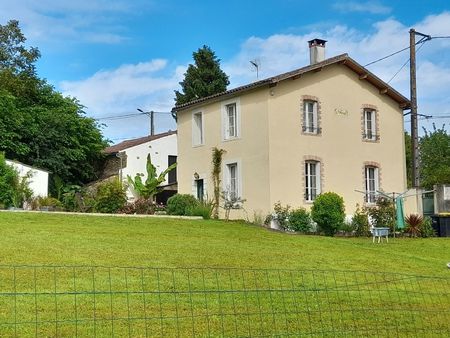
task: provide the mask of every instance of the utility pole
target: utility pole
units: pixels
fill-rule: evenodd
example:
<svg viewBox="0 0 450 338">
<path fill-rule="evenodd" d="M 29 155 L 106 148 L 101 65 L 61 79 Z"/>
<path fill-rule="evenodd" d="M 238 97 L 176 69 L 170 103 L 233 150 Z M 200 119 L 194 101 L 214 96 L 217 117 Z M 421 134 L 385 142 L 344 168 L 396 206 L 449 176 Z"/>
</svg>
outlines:
<svg viewBox="0 0 450 338">
<path fill-rule="evenodd" d="M 410 29 L 409 34 L 410 32 L 410 90 L 411 112 L 411 139 L 412 161 L 412 181 L 413 187 L 419 187 L 420 183 L 419 160 L 418 137 L 417 107 L 417 99 L 416 76 L 416 59 L 415 40 L 416 32 L 414 29 Z"/>
<path fill-rule="evenodd" d="M 139 111 L 145 114 L 150 117 L 150 135 L 153 136 L 154 134 L 154 112 L 153 110 L 148 112 L 146 112 L 139 108 L 136 109 Z"/>
<path fill-rule="evenodd" d="M 409 34 L 410 32 L 410 90 L 411 112 L 411 139 L 412 161 L 412 181 L 413 187 L 417 188 L 420 187 L 420 172 L 419 157 L 418 134 L 418 124 L 417 99 L 416 74 L 416 35 L 420 35 L 422 37 L 419 43 L 423 41 L 430 40 L 431 36 L 420 33 L 415 31 L 415 29 L 410 29 Z"/>
</svg>

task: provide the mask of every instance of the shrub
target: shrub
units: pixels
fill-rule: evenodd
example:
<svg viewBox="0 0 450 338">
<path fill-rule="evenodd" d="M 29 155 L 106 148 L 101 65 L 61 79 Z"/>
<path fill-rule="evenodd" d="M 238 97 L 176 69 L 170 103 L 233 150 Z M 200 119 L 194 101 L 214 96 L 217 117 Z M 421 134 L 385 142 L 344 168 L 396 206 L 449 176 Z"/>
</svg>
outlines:
<svg viewBox="0 0 450 338">
<path fill-rule="evenodd" d="M 29 186 L 29 180 L 31 176 L 31 172 L 24 176 L 25 177 L 20 177 L 18 171 L 11 166 L 6 164 L 5 158 L 3 153 L 0 153 L 0 204 L 7 208 L 12 206 L 17 207 L 21 207 L 25 201 L 30 201 L 32 196 L 32 192 Z"/>
<path fill-rule="evenodd" d="M 199 202 L 194 196 L 187 194 L 176 194 L 169 198 L 167 204 L 167 213 L 170 215 L 190 215 L 190 211 L 195 207 L 198 206 Z"/>
<path fill-rule="evenodd" d="M 289 216 L 290 212 L 290 206 L 288 205 L 284 206 L 283 207 L 279 200 L 278 202 L 274 204 L 274 215 L 280 227 L 284 229 L 288 229 Z"/>
<path fill-rule="evenodd" d="M 341 226 L 344 222 L 345 218 L 345 212 L 344 201 L 342 197 L 335 193 L 331 192 L 327 192 L 318 196 L 315 200 L 312 207 L 311 212 L 312 219 L 314 220 L 327 236 L 333 236 L 336 232 Z"/>
<path fill-rule="evenodd" d="M 421 236 L 425 238 L 428 237 L 433 237 L 436 235 L 434 230 L 432 226 L 432 219 L 429 217 L 425 217 L 422 223 L 421 230 Z"/>
<path fill-rule="evenodd" d="M 354 230 L 356 236 L 369 236 L 370 234 L 370 226 L 368 218 L 368 214 L 366 209 L 361 209 L 359 205 L 357 203 L 356 208 L 351 223 Z"/>
<path fill-rule="evenodd" d="M 288 226 L 289 230 L 301 232 L 309 232 L 311 229 L 311 224 L 312 222 L 310 214 L 306 209 L 302 208 L 292 210 L 289 214 L 288 219 Z"/>
<path fill-rule="evenodd" d="M 189 208 L 187 214 L 193 216 L 200 216 L 204 218 L 202 219 L 210 219 L 212 215 L 214 205 L 213 201 L 201 201 L 196 205 L 194 206 Z"/>
<path fill-rule="evenodd" d="M 368 214 L 372 220 L 374 227 L 389 227 L 390 231 L 394 231 L 396 216 L 394 204 L 392 200 L 384 197 L 379 197 L 376 201 L 376 205 L 372 207 L 368 207 L 367 210 Z"/>
<path fill-rule="evenodd" d="M 125 189 L 122 183 L 118 180 L 112 180 L 101 183 L 98 187 L 97 192 L 95 198 L 95 203 L 94 210 L 98 212 L 107 213 L 115 213 L 122 209 L 125 204 L 127 200 Z"/>
<path fill-rule="evenodd" d="M 352 234 L 356 232 L 356 230 L 355 226 L 352 222 L 344 221 L 344 223 L 340 226 L 339 230 L 342 232 L 346 234 Z"/>
<path fill-rule="evenodd" d="M 417 237 L 421 235 L 421 229 L 423 221 L 424 221 L 422 216 L 415 214 L 411 214 L 405 217 L 405 221 L 407 225 L 405 231 L 412 237 Z"/>
<path fill-rule="evenodd" d="M 31 204 L 33 210 L 37 209 L 41 207 L 48 207 L 49 210 L 54 210 L 60 208 L 62 208 L 62 203 L 57 199 L 49 196 L 45 197 L 39 196 L 33 200 Z"/>
<path fill-rule="evenodd" d="M 155 213 L 156 205 L 151 199 L 139 198 L 131 202 L 126 203 L 120 210 L 119 212 L 121 213 L 130 214 L 147 214 L 147 215 Z"/>
</svg>

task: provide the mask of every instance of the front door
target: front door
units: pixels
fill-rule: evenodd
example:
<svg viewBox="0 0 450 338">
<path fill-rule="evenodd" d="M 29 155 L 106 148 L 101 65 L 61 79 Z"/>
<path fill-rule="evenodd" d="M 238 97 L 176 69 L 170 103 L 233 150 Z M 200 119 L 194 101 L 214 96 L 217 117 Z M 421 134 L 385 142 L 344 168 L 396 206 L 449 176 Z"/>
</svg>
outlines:
<svg viewBox="0 0 450 338">
<path fill-rule="evenodd" d="M 203 201 L 204 195 L 204 180 L 202 179 L 198 179 L 197 181 L 196 179 L 197 196 L 196 196 L 198 200 Z"/>
</svg>

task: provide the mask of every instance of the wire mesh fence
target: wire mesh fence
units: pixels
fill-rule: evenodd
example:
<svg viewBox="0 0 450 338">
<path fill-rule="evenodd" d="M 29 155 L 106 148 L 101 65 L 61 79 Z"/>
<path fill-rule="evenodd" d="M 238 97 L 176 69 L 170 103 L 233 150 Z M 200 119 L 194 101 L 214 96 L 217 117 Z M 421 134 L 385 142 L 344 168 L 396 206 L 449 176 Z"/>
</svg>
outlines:
<svg viewBox="0 0 450 338">
<path fill-rule="evenodd" d="M 111 337 L 287 337 L 291 336 L 334 337 L 362 336 L 367 337 L 402 337 L 419 336 L 450 337 L 450 278 L 409 275 L 405 274 L 339 271 L 257 270 L 201 268 L 166 268 L 34 266 L 0 266 L 0 337 Z"/>
</svg>

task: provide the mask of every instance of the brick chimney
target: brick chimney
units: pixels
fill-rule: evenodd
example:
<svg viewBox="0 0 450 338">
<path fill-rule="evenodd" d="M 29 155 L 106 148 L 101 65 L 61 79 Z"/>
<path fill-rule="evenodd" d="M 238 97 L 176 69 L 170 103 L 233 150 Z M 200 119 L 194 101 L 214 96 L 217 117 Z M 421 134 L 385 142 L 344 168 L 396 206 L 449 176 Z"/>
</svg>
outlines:
<svg viewBox="0 0 450 338">
<path fill-rule="evenodd" d="M 311 65 L 325 60 L 325 46 L 326 40 L 316 39 L 314 39 L 309 41 L 308 40 L 310 52 L 310 63 Z"/>
</svg>

